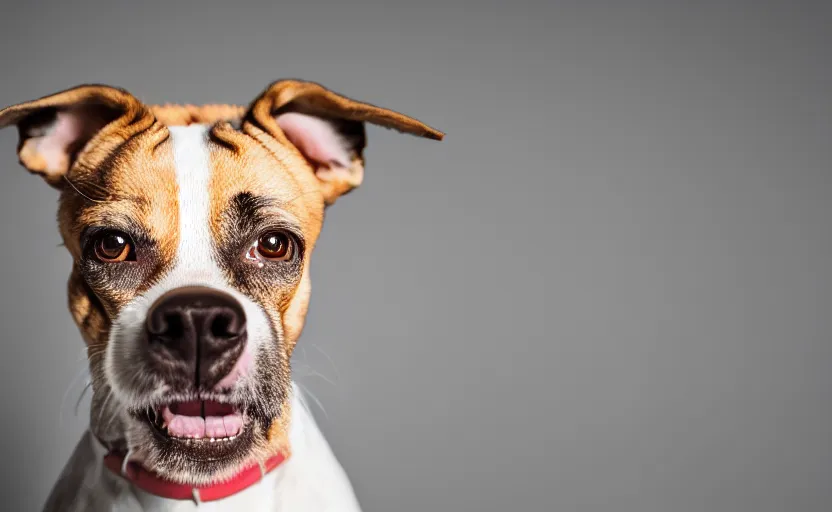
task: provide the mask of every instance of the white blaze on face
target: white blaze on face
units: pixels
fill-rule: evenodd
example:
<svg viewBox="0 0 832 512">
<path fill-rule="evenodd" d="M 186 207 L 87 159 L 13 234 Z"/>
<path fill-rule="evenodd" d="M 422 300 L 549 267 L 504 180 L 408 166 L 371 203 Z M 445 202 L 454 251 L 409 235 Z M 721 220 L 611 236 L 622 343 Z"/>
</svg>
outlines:
<svg viewBox="0 0 832 512">
<path fill-rule="evenodd" d="M 209 185 L 211 177 L 210 161 L 207 144 L 207 127 L 203 125 L 190 125 L 190 126 L 170 128 L 173 143 L 175 168 L 178 185 L 179 223 L 179 241 L 176 264 L 168 277 L 190 283 L 210 284 L 219 282 L 219 270 L 214 259 L 214 249 L 209 221 L 210 203 Z"/>
<path fill-rule="evenodd" d="M 164 393 L 165 389 L 155 389 L 151 395 L 147 393 L 148 382 L 137 382 L 136 370 L 130 367 L 142 346 L 145 321 L 149 309 L 157 299 L 170 290 L 186 286 L 203 286 L 225 291 L 241 302 L 246 315 L 248 338 L 246 347 L 230 377 L 240 374 L 244 377 L 249 372 L 255 348 L 260 344 L 271 340 L 272 334 L 269 321 L 263 310 L 249 298 L 230 286 L 217 263 L 215 243 L 210 227 L 211 196 L 209 187 L 212 170 L 209 157 L 208 136 L 209 127 L 202 125 L 169 127 L 173 146 L 175 167 L 178 189 L 179 221 L 179 242 L 174 262 L 169 271 L 152 287 L 125 306 L 113 322 L 105 363 L 105 372 L 116 396 L 124 403 L 133 403 L 150 399 L 155 395 Z"/>
</svg>

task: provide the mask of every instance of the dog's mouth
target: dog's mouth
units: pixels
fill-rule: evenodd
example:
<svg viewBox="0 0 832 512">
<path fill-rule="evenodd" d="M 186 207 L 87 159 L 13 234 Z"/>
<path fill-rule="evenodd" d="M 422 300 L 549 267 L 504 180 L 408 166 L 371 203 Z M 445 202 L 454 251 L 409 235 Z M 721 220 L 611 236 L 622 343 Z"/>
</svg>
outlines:
<svg viewBox="0 0 832 512">
<path fill-rule="evenodd" d="M 245 408 L 237 404 L 208 399 L 194 399 L 182 401 L 175 401 L 146 409 L 138 415 L 139 419 L 148 423 L 155 435 L 156 439 L 165 449 L 179 452 L 194 460 L 219 460 L 230 456 L 252 441 L 250 416 Z"/>
<path fill-rule="evenodd" d="M 171 439 L 217 442 L 233 441 L 241 433 L 245 417 L 242 411 L 234 405 L 210 400 L 193 400 L 184 402 L 174 402 L 148 411 L 154 426 Z"/>
</svg>

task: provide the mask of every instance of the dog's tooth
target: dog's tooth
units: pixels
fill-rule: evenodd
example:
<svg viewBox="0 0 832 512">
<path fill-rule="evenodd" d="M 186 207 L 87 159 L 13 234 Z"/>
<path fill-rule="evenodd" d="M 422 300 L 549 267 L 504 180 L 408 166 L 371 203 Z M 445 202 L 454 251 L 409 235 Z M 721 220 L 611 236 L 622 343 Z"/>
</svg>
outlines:
<svg viewBox="0 0 832 512">
<path fill-rule="evenodd" d="M 216 441 L 215 438 L 211 437 L 210 440 L 211 443 L 214 443 Z"/>
</svg>

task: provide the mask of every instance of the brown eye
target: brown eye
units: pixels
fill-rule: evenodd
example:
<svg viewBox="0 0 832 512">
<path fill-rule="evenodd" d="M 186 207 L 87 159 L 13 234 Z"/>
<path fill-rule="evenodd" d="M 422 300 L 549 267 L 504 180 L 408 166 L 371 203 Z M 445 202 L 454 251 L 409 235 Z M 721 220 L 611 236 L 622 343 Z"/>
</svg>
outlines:
<svg viewBox="0 0 832 512">
<path fill-rule="evenodd" d="M 267 259 L 274 260 L 286 261 L 291 259 L 294 251 L 292 238 L 287 234 L 283 232 L 271 232 L 261 236 L 258 240 L 257 246 L 257 250 L 261 256 Z"/>
<path fill-rule="evenodd" d="M 132 258 L 133 249 L 132 244 L 128 236 L 119 232 L 107 232 L 100 237 L 95 243 L 95 255 L 101 261 L 109 263 L 122 262 Z"/>
</svg>

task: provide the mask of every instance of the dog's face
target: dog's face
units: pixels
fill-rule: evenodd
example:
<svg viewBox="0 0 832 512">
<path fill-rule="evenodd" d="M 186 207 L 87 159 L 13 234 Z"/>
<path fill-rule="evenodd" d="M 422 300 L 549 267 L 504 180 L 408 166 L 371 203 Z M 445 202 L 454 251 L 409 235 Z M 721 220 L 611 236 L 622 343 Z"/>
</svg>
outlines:
<svg viewBox="0 0 832 512">
<path fill-rule="evenodd" d="M 315 84 L 287 80 L 273 84 L 247 108 L 228 106 L 146 106 L 124 91 L 104 86 L 84 86 L 0 111 L 0 127 L 16 123 L 20 133 L 20 163 L 60 190 L 59 221 L 61 234 L 74 262 L 69 284 L 70 308 L 86 342 L 94 393 L 91 417 L 94 433 L 113 446 L 128 451 L 131 459 L 172 480 L 196 484 L 229 476 L 245 466 L 290 449 L 287 438 L 291 384 L 289 359 L 304 323 L 310 292 L 309 261 L 328 205 L 360 183 L 363 175 L 364 121 L 439 140 L 442 134 L 413 119 L 339 96 Z"/>
</svg>

